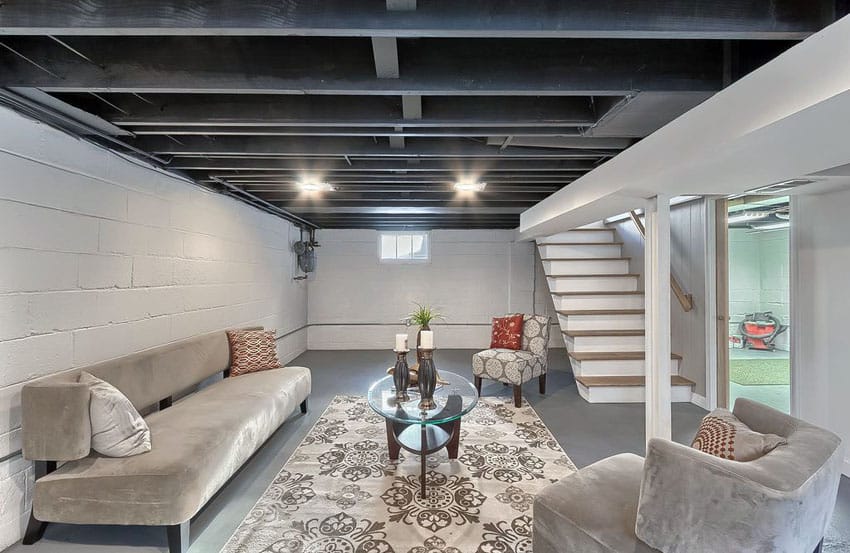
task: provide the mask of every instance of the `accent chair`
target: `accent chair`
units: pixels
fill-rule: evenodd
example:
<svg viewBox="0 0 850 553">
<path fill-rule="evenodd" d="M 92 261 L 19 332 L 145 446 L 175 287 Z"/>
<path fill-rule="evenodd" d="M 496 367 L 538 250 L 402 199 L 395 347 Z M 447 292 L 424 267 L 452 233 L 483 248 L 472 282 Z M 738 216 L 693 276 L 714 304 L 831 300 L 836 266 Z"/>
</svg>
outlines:
<svg viewBox="0 0 850 553">
<path fill-rule="evenodd" d="M 588 553 L 679 553 L 740 552 L 803 553 L 821 551 L 823 537 L 835 506 L 843 459 L 841 440 L 834 434 L 748 399 L 737 399 L 733 414 L 754 431 L 783 437 L 788 441 L 758 459 L 744 462 L 723 459 L 671 441 L 656 439 L 649 440 L 646 459 L 632 454 L 619 454 L 592 464 L 545 488 L 535 499 L 533 509 L 533 549 L 535 553 L 577 552 Z"/>
<path fill-rule="evenodd" d="M 539 390 L 541 394 L 545 393 L 550 320 L 548 316 L 524 314 L 521 346 L 521 350 L 501 349 L 488 349 L 474 354 L 472 362 L 475 385 L 480 395 L 483 378 L 491 379 L 513 387 L 514 403 L 516 407 L 521 407 L 522 385 L 534 378 L 539 378 Z"/>
</svg>

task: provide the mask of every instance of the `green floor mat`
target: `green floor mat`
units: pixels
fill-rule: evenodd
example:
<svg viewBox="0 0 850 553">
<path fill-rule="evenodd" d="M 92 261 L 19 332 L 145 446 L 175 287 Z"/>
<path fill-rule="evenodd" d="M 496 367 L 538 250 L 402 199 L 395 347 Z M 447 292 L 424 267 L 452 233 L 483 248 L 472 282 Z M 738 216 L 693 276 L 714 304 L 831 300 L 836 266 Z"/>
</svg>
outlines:
<svg viewBox="0 0 850 553">
<path fill-rule="evenodd" d="M 790 359 L 774 358 L 772 359 L 730 359 L 730 380 L 741 385 L 790 385 Z"/>
</svg>

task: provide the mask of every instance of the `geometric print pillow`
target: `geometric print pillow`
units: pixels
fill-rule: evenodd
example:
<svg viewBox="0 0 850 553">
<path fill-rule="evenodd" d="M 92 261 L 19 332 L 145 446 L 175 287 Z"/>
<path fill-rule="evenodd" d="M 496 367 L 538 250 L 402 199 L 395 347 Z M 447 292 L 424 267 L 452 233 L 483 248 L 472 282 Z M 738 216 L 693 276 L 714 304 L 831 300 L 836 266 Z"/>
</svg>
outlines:
<svg viewBox="0 0 850 553">
<path fill-rule="evenodd" d="M 522 345 L 523 314 L 517 314 L 499 318 L 492 318 L 492 328 L 490 349 L 504 349 L 517 350 L 521 349 Z"/>
<path fill-rule="evenodd" d="M 768 453 L 778 446 L 787 444 L 785 438 L 772 434 L 763 434 L 753 431 L 726 409 L 718 408 L 704 417 L 691 447 L 723 459 L 746 462 L 757 459 Z"/>
<path fill-rule="evenodd" d="M 228 330 L 227 335 L 230 347 L 231 367 L 229 376 L 234 377 L 239 375 L 271 369 L 281 368 L 282 366 L 277 356 L 275 334 L 275 330 Z"/>
</svg>

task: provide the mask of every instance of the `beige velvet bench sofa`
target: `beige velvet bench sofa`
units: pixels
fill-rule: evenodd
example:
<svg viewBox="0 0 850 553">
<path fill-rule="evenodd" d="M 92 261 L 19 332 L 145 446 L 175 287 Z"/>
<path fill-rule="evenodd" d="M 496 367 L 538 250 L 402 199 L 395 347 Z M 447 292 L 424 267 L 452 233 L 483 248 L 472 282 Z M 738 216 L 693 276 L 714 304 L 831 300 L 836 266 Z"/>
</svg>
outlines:
<svg viewBox="0 0 850 553">
<path fill-rule="evenodd" d="M 22 389 L 23 456 L 35 462 L 36 477 L 31 518 L 23 543 L 30 544 L 40 540 L 47 523 L 166 526 L 170 553 L 182 553 L 189 547 L 189 521 L 236 472 L 250 458 L 299 405 L 305 414 L 311 389 L 311 371 L 303 367 L 287 367 L 221 379 L 197 390 L 198 384 L 221 372 L 228 377 L 230 353 L 226 333 L 222 330 L 87 367 L 35 380 Z M 118 388 L 142 414 L 153 411 L 145 417 L 151 432 L 152 451 L 131 457 L 115 458 L 101 456 L 90 449 L 91 433 L 89 409 L 90 392 L 86 385 L 77 382 L 82 369 Z"/>
</svg>

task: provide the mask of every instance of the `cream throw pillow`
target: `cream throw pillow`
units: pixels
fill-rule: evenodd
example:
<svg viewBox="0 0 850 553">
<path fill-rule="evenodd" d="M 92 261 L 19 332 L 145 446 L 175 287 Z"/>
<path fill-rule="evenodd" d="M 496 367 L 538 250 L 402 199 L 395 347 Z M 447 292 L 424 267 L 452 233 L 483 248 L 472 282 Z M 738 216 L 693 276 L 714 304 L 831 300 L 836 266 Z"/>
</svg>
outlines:
<svg viewBox="0 0 850 553">
<path fill-rule="evenodd" d="M 151 451 L 151 441 L 149 427 L 128 398 L 112 385 L 86 372 L 82 372 L 79 381 L 88 385 L 91 391 L 90 412 L 92 431 L 92 448 L 100 454 L 111 457 L 127 457 Z"/>
</svg>

